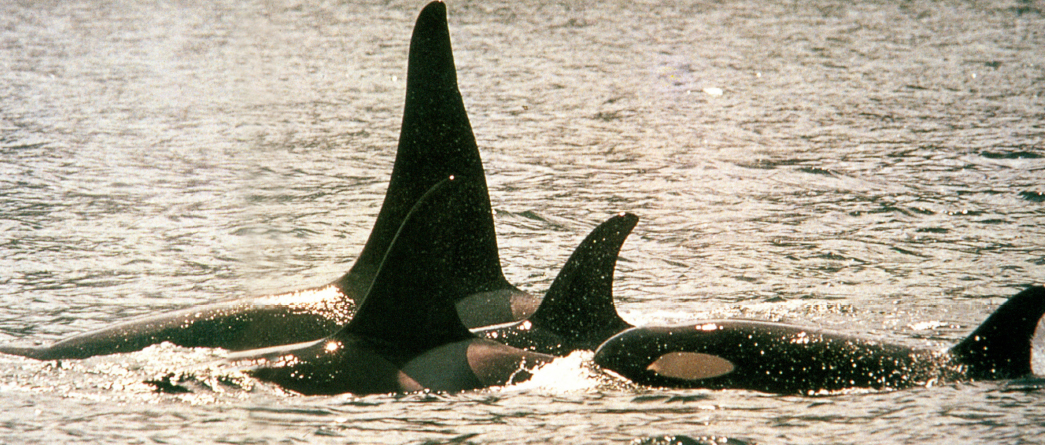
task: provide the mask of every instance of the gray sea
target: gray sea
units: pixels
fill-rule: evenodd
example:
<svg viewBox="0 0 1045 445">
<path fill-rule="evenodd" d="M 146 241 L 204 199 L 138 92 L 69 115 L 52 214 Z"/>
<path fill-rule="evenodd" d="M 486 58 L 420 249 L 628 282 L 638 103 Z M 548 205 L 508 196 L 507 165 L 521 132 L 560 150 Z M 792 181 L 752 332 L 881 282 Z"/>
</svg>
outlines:
<svg viewBox="0 0 1045 445">
<path fill-rule="evenodd" d="M 1039 1 L 630 1 L 450 1 L 447 6 L 460 86 L 483 155 L 506 276 L 521 288 L 542 294 L 575 246 L 595 226 L 620 210 L 642 217 L 623 249 L 614 289 L 622 316 L 635 324 L 683 323 L 707 317 L 742 317 L 786 322 L 944 349 L 965 336 L 1007 297 L 1045 277 L 1045 3 Z M 0 2 L 0 342 L 47 342 L 140 316 L 228 298 L 299 289 L 327 283 L 346 271 L 368 236 L 390 175 L 402 113 L 409 36 L 423 1 L 10 1 Z M 622 385 L 592 366 L 585 352 L 557 361 L 524 385 L 460 394 L 311 397 L 293 396 L 211 364 L 225 353 L 160 345 L 138 353 L 52 363 L 0 355 L 0 443 L 621 443 L 842 444 L 1045 443 L 1045 380 L 943 383 L 890 392 L 855 391 L 799 397 L 740 391 L 670 390 Z M 159 393 L 146 380 L 178 379 L 189 393 Z M 1035 357 L 1038 374 L 1045 374 L 1045 352 Z"/>
</svg>

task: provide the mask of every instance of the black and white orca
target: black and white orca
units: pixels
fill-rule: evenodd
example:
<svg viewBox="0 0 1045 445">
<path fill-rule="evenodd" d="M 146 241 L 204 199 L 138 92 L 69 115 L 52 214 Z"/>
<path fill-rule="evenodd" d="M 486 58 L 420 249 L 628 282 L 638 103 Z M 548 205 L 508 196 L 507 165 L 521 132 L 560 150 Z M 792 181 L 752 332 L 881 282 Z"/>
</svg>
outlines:
<svg viewBox="0 0 1045 445">
<path fill-rule="evenodd" d="M 576 350 L 594 350 L 606 339 L 633 326 L 621 318 L 615 308 L 612 290 L 615 267 L 622 245 L 637 223 L 639 217 L 629 213 L 620 213 L 596 227 L 581 243 L 572 254 L 550 287 L 537 310 L 524 321 L 473 329 L 476 334 L 517 348 L 559 356 L 564 356 Z"/>
<path fill-rule="evenodd" d="M 782 394 L 805 394 L 858 388 L 877 389 L 900 389 L 932 382 L 966 379 L 982 380 L 1018 378 L 1032 374 L 1031 357 L 1036 328 L 1045 312 L 1045 287 L 1033 286 L 1010 298 L 965 339 L 948 351 L 935 351 L 785 324 L 745 320 L 709 320 L 686 326 L 637 327 L 619 333 L 602 344 L 595 353 L 594 363 L 640 384 L 659 387 L 725 389 L 743 389 Z"/>
<path fill-rule="evenodd" d="M 462 245 L 462 241 L 478 240 L 486 235 L 472 231 L 467 222 L 489 211 L 470 197 L 480 186 L 459 177 L 441 182 L 420 199 L 407 216 L 385 256 L 365 299 L 353 319 L 338 332 L 324 339 L 307 343 L 237 353 L 227 359 L 234 365 L 246 366 L 248 373 L 258 379 L 274 383 L 288 390 L 307 395 L 351 393 L 358 395 L 426 390 L 454 392 L 509 384 L 528 379 L 530 368 L 553 360 L 552 356 L 522 350 L 477 337 L 462 323 L 454 304 L 462 293 L 469 291 L 476 274 L 484 273 L 469 267 L 477 252 Z"/>
<path fill-rule="evenodd" d="M 458 87 L 444 4 L 435 1 L 424 8 L 417 19 L 410 45 L 405 106 L 397 155 L 385 199 L 367 243 L 349 272 L 329 285 L 281 294 L 234 299 L 136 319 L 65 339 L 50 345 L 37 347 L 0 346 L 0 352 L 41 359 L 83 358 L 98 355 L 136 351 L 157 343 L 168 342 L 185 347 L 210 347 L 241 350 L 292 343 L 323 338 L 346 324 L 370 286 L 387 249 L 409 210 L 426 191 L 443 179 L 454 174 L 474 178 L 469 198 L 482 209 L 464 224 L 476 233 L 483 235 L 465 246 L 474 250 L 471 264 L 463 265 L 476 272 L 459 295 L 457 305 L 465 326 L 475 327 L 521 320 L 535 311 L 541 299 L 518 289 L 506 280 L 501 270 L 489 197 L 479 152 Z"/>
</svg>

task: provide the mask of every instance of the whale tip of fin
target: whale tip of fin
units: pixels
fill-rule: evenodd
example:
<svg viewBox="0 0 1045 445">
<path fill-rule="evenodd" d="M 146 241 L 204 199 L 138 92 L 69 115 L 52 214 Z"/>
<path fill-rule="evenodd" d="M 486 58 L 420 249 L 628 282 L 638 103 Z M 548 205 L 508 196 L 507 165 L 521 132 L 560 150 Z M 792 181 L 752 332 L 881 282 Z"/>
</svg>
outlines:
<svg viewBox="0 0 1045 445">
<path fill-rule="evenodd" d="M 1045 313 L 1045 286 L 1032 286 L 1012 297 L 997 309 L 971 334 L 950 350 L 956 361 L 966 367 L 966 376 L 976 379 L 1003 379 L 1021 377 L 1033 373 L 1031 362 L 1032 358 L 1033 339 L 1039 323 Z"/>
</svg>

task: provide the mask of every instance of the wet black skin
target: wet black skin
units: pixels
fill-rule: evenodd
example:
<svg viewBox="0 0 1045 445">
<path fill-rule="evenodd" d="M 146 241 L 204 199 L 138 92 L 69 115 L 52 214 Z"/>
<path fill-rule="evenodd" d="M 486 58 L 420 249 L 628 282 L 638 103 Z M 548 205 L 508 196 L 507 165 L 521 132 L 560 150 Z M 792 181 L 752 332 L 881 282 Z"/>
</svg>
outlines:
<svg viewBox="0 0 1045 445">
<path fill-rule="evenodd" d="M 625 240 L 638 221 L 638 217 L 629 213 L 622 213 L 612 217 L 594 229 L 575 250 L 550 287 L 538 309 L 524 321 L 485 327 L 473 330 L 477 335 L 521 349 L 559 356 L 564 356 L 576 350 L 595 350 L 604 340 L 632 326 L 619 317 L 614 304 L 612 290 L 614 271 L 620 250 Z"/>
<path fill-rule="evenodd" d="M 686 326 L 642 327 L 626 330 L 604 342 L 596 352 L 594 359 L 597 364 L 643 385 L 663 387 L 724 389 L 742 389 L 785 394 L 805 394 L 854 388 L 897 389 L 920 385 L 933 380 L 978 379 L 1011 379 L 1031 374 L 1031 350 L 1036 327 L 1045 311 L 1045 288 L 1036 285 L 1016 295 L 996 310 L 977 330 L 948 351 L 934 351 L 791 325 L 747 320 L 709 320 Z"/>
<path fill-rule="evenodd" d="M 478 271 L 460 267 L 468 262 L 469 249 L 458 248 L 464 240 L 477 236 L 464 224 L 474 213 L 485 211 L 468 198 L 468 189 L 475 185 L 457 177 L 437 185 L 421 199 L 407 217 L 390 248 L 358 313 L 343 329 L 325 339 L 308 343 L 241 352 L 228 358 L 232 364 L 250 367 L 247 372 L 257 378 L 306 395 L 347 393 L 364 394 L 418 391 L 424 389 L 440 391 L 462 391 L 518 382 L 529 377 L 529 369 L 552 360 L 552 356 L 526 351 L 476 337 L 461 321 L 454 304 L 459 293 Z"/>
</svg>

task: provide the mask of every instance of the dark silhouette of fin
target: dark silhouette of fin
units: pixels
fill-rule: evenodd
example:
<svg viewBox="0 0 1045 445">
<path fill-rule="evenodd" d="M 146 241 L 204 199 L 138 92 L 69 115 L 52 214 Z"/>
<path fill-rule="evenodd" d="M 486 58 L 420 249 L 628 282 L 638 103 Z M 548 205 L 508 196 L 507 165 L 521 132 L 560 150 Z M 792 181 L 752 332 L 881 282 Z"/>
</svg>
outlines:
<svg viewBox="0 0 1045 445">
<path fill-rule="evenodd" d="M 387 252 L 367 295 L 355 316 L 335 337 L 356 335 L 385 342 L 401 352 L 422 351 L 453 342 L 474 338 L 473 334 L 464 326 L 457 313 L 454 301 L 483 271 L 472 268 L 477 256 L 483 254 L 468 247 L 489 235 L 473 230 L 469 223 L 489 209 L 472 199 L 480 186 L 469 178 L 453 177 L 439 183 L 421 198 L 406 217 Z"/>
<path fill-rule="evenodd" d="M 1033 286 L 1012 297 L 987 318 L 972 334 L 950 350 L 952 354 L 958 362 L 966 367 L 966 376 L 975 379 L 1010 379 L 1024 376 L 1032 373 L 1031 364 L 1032 341 L 1038 324 L 1045 312 L 1045 287 Z"/>
<path fill-rule="evenodd" d="M 475 270 L 474 282 L 467 293 L 485 292 L 507 288 L 516 289 L 504 278 L 500 265 L 493 219 L 481 159 L 458 86 L 446 17 L 446 6 L 440 2 L 432 2 L 423 9 L 415 24 L 410 45 L 405 104 L 397 155 L 384 201 L 368 241 L 350 271 L 335 282 L 345 295 L 365 295 L 393 239 L 411 208 L 434 185 L 452 175 L 464 176 L 475 182 L 475 190 L 470 191 L 476 209 L 471 219 L 461 222 L 472 231 L 481 234 L 469 247 L 476 249 L 476 253 L 467 256 L 474 262 L 467 267 Z"/>
<path fill-rule="evenodd" d="M 601 342 L 622 330 L 633 327 L 618 315 L 614 305 L 612 287 L 615 267 L 620 250 L 625 240 L 637 223 L 638 217 L 629 213 L 621 213 L 598 226 L 582 241 L 563 267 L 546 294 L 540 306 L 528 319 L 534 327 L 554 332 L 576 348 L 595 349 Z"/>
</svg>

